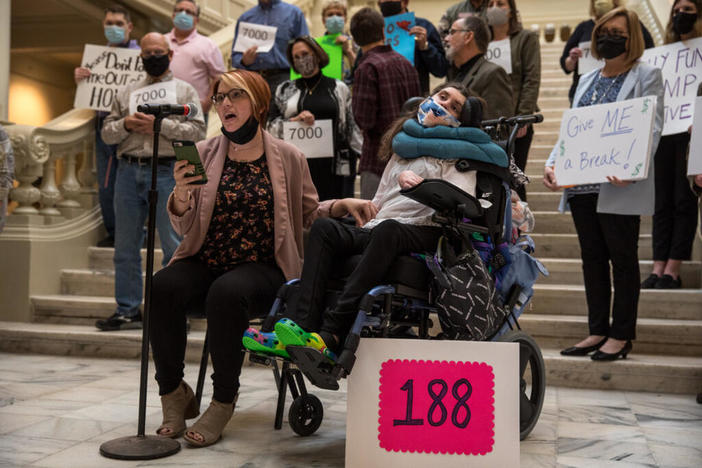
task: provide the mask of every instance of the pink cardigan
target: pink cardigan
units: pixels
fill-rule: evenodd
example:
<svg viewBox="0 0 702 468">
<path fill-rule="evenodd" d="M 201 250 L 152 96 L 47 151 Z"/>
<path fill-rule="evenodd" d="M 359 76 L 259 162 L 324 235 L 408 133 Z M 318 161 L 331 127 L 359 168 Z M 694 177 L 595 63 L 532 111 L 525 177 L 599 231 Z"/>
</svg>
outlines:
<svg viewBox="0 0 702 468">
<path fill-rule="evenodd" d="M 287 280 L 299 278 L 302 269 L 303 255 L 303 229 L 309 227 L 316 218 L 328 216 L 332 200 L 320 202 L 311 178 L 305 156 L 297 148 L 262 131 L 266 159 L 274 194 L 274 252 L 276 261 Z M 169 264 L 181 259 L 195 255 L 201 248 L 210 224 L 219 183 L 230 142 L 223 134 L 197 143 L 197 147 L 208 179 L 207 183 L 193 190 L 189 209 L 180 216 L 175 215 L 173 211 L 173 193 L 169 198 L 167 207 L 171 222 L 176 232 L 183 237 Z"/>
</svg>

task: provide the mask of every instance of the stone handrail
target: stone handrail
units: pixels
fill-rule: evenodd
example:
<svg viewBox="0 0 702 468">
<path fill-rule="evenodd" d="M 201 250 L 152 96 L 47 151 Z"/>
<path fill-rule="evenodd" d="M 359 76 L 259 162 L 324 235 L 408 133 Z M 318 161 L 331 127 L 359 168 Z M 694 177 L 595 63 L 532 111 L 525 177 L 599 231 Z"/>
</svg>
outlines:
<svg viewBox="0 0 702 468">
<path fill-rule="evenodd" d="M 665 25 L 667 20 L 667 16 L 661 18 L 661 14 L 666 10 L 659 3 L 667 3 L 666 0 L 659 1 L 655 0 L 629 0 L 626 5 L 638 13 L 640 19 L 652 35 L 654 42 L 657 46 L 663 45 L 665 34 Z"/>
<path fill-rule="evenodd" d="M 11 190 L 10 199 L 18 203 L 13 215 L 42 215 L 44 224 L 49 224 L 67 218 L 73 218 L 92 206 L 92 201 L 81 205 L 81 194 L 92 191 L 95 180 L 93 168 L 94 140 L 94 111 L 85 109 L 74 109 L 39 127 L 24 125 L 7 125 L 6 130 L 10 138 L 15 155 L 15 177 L 19 182 L 19 186 Z M 57 179 L 57 161 L 63 163 L 59 181 Z M 34 183 L 41 177 L 41 185 L 37 188 Z"/>
</svg>

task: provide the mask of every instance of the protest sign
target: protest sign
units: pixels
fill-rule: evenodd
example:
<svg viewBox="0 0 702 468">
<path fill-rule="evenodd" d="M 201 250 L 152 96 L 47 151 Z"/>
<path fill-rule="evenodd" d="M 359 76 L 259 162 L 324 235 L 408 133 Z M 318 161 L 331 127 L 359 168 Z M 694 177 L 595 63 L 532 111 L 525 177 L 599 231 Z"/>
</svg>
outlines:
<svg viewBox="0 0 702 468">
<path fill-rule="evenodd" d="M 370 468 L 423 467 L 519 467 L 519 347 L 517 343 L 415 340 L 362 338 L 357 353 L 353 372 L 348 379 L 345 466 Z"/>
<path fill-rule="evenodd" d="M 283 122 L 284 140 L 296 146 L 308 159 L 315 158 L 331 157 L 334 155 L 332 119 L 316 120 L 311 126 L 299 121 L 293 122 L 287 121 Z"/>
<path fill-rule="evenodd" d="M 90 70 L 92 75 L 78 83 L 74 103 L 74 108 L 89 108 L 100 111 L 110 111 L 114 99 L 118 92 L 129 84 L 140 81 L 145 75 L 140 55 L 141 50 L 115 47 L 109 47 L 85 44 L 81 66 Z"/>
<path fill-rule="evenodd" d="M 695 175 L 702 174 L 702 97 L 697 97 L 694 103 L 694 116 L 692 124 L 692 133 L 689 148 L 687 175 Z"/>
<path fill-rule="evenodd" d="M 664 82 L 664 125 L 662 135 L 669 135 L 686 131 L 692 122 L 694 101 L 696 96 L 696 91 L 702 79 L 702 37 L 645 50 L 641 60 L 661 69 Z"/>
<path fill-rule="evenodd" d="M 556 151 L 555 173 L 559 185 L 564 186 L 607 182 L 607 176 L 615 176 L 623 180 L 639 180 L 647 178 L 654 121 L 656 112 L 657 99 L 654 95 L 629 100 L 585 107 L 569 109 L 563 115 Z"/>
<path fill-rule="evenodd" d="M 277 31 L 277 27 L 244 22 L 238 22 L 238 31 L 233 49 L 233 52 L 244 52 L 253 46 L 257 46 L 257 53 L 265 53 L 270 51 L 274 45 Z"/>
<path fill-rule="evenodd" d="M 505 70 L 507 74 L 512 74 L 511 46 L 509 38 L 498 41 L 493 41 L 489 43 L 485 56 L 486 60 L 487 60 L 500 66 Z"/>
<path fill-rule="evenodd" d="M 582 50 L 582 56 L 578 60 L 578 73 L 581 75 L 588 73 L 591 71 L 602 68 L 604 65 L 604 60 L 600 60 L 596 59 L 592 56 L 591 49 L 591 41 L 588 41 L 579 43 L 578 47 Z"/>
<path fill-rule="evenodd" d="M 402 55 L 414 65 L 415 45 L 415 38 L 408 32 L 416 25 L 414 12 L 409 12 L 385 18 L 385 40 L 386 44 L 391 46 L 396 52 Z"/>
<path fill-rule="evenodd" d="M 129 110 L 130 114 L 136 113 L 139 105 L 147 104 L 151 105 L 170 104 L 177 104 L 176 85 L 175 81 L 170 80 L 165 82 L 160 82 L 137 89 L 131 92 L 129 98 Z"/>
<path fill-rule="evenodd" d="M 339 34 L 334 34 L 332 35 L 327 35 L 315 38 L 315 40 L 329 56 L 329 63 L 322 70 L 323 75 L 331 78 L 341 80 L 342 78 L 342 65 L 343 55 L 342 46 L 335 41 Z M 301 77 L 291 66 L 290 73 L 290 79 L 293 80 L 299 79 Z"/>
</svg>

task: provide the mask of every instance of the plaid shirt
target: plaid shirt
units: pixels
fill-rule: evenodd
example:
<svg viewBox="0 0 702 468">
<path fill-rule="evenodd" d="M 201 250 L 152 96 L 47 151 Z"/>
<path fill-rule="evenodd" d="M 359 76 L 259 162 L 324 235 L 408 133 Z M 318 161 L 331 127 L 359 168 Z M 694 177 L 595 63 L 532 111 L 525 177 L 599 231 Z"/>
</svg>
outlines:
<svg viewBox="0 0 702 468">
<path fill-rule="evenodd" d="M 417 72 L 410 62 L 386 45 L 374 47 L 365 54 L 354 75 L 352 103 L 353 114 L 358 126 L 362 130 L 364 139 L 358 172 L 371 172 L 382 175 L 387 161 L 379 161 L 377 157 L 382 135 L 400 115 L 402 106 L 408 98 L 422 95 Z"/>
</svg>

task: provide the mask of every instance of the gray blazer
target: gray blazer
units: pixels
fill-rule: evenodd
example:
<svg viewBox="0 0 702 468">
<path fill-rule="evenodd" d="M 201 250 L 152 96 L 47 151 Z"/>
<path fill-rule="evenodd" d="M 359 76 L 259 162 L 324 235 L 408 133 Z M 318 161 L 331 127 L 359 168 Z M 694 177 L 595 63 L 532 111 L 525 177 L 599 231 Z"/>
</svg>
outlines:
<svg viewBox="0 0 702 468">
<path fill-rule="evenodd" d="M 618 101 L 653 95 L 657 97 L 657 103 L 652 142 L 649 157 L 648 178 L 624 187 L 617 187 L 609 183 L 601 183 L 598 200 L 597 212 L 604 213 L 627 215 L 653 215 L 655 201 L 654 182 L 654 156 L 660 139 L 664 117 L 664 89 L 661 70 L 642 62 L 636 62 L 623 82 L 622 87 L 617 97 Z M 595 70 L 581 77 L 573 99 L 573 108 L 577 106 L 583 95 L 593 82 L 599 71 Z M 547 161 L 545 166 L 554 166 L 558 147 L 554 147 Z M 559 211 L 564 212 L 569 208 L 564 193 L 559 206 Z"/>
</svg>

